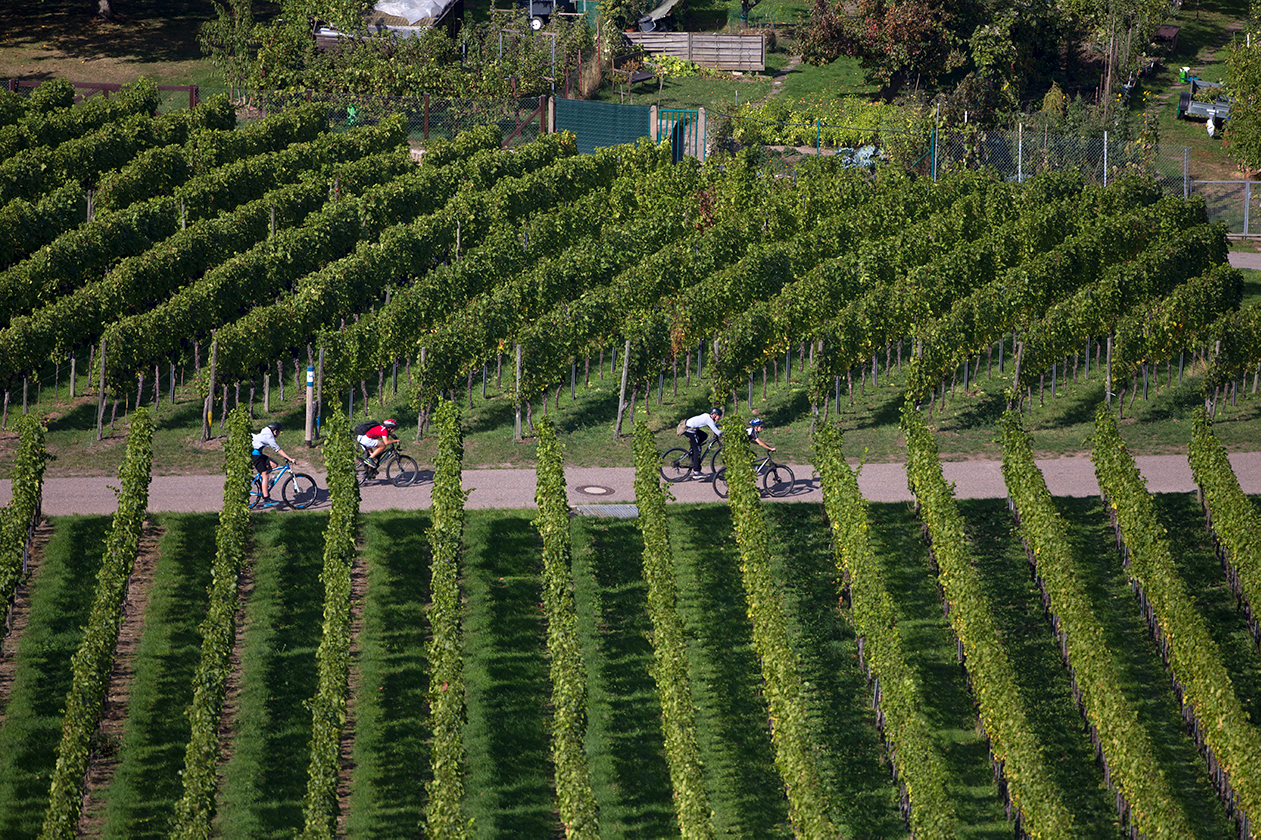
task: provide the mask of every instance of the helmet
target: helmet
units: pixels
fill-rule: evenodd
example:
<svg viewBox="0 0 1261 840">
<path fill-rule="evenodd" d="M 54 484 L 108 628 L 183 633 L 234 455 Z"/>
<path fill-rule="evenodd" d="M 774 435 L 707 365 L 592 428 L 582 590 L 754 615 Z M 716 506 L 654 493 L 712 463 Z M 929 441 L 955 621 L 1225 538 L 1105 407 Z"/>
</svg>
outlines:
<svg viewBox="0 0 1261 840">
<path fill-rule="evenodd" d="M 708 413 L 712 415 L 716 415 L 720 418 L 724 416 L 724 408 L 717 406 L 710 408 Z"/>
<path fill-rule="evenodd" d="M 391 418 L 383 421 L 381 425 L 387 428 L 395 428 L 399 425 L 396 420 Z"/>
<path fill-rule="evenodd" d="M 280 422 L 272 422 L 266 427 L 274 433 L 282 429 Z"/>
<path fill-rule="evenodd" d="M 749 421 L 749 426 L 756 428 L 760 428 L 763 424 L 763 420 L 759 418 L 754 418 Z"/>
</svg>

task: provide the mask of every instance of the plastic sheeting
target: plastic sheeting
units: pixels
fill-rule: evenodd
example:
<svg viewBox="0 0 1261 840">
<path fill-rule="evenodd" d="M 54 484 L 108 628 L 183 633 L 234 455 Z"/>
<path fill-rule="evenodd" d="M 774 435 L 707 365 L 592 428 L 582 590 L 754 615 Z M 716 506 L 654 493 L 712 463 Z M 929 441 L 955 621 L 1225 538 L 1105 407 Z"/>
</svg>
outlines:
<svg viewBox="0 0 1261 840">
<path fill-rule="evenodd" d="M 383 0 L 375 5 L 375 9 L 385 14 L 405 19 L 414 25 L 422 21 L 439 18 L 455 0 Z"/>
</svg>

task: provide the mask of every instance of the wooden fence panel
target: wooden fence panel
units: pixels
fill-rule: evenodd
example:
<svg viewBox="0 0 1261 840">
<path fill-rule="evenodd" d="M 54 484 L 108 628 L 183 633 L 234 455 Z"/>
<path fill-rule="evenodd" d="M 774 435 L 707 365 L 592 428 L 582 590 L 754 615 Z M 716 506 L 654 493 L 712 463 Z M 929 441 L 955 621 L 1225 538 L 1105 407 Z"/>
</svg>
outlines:
<svg viewBox="0 0 1261 840">
<path fill-rule="evenodd" d="M 761 72 L 765 70 L 765 39 L 763 34 L 657 33 L 626 33 L 627 39 L 640 46 L 648 53 L 669 55 L 705 66 L 719 69 L 752 72 Z"/>
</svg>

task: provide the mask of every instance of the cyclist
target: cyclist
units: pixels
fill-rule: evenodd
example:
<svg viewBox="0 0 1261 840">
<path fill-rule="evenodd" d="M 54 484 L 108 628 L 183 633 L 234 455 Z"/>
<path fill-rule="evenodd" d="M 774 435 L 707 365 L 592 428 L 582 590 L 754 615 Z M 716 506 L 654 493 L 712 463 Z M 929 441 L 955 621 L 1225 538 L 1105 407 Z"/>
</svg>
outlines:
<svg viewBox="0 0 1261 840">
<path fill-rule="evenodd" d="M 697 415 L 686 420 L 684 435 L 689 439 L 692 468 L 691 479 L 698 479 L 702 477 L 701 466 L 701 450 L 709 435 L 706 429 L 711 430 L 716 437 L 721 437 L 722 432 L 717 425 L 717 421 L 723 417 L 724 411 L 721 407 L 715 406 L 710 409 L 708 413 Z"/>
<path fill-rule="evenodd" d="M 273 421 L 252 437 L 252 458 L 255 469 L 260 473 L 262 481 L 262 497 L 261 506 L 266 507 L 277 504 L 269 498 L 270 486 L 270 471 L 280 465 L 261 451 L 265 448 L 269 448 L 288 461 L 293 461 L 280 446 L 275 435 L 281 430 L 281 424 Z"/>
<path fill-rule="evenodd" d="M 398 425 L 397 421 L 391 418 L 384 420 L 357 438 L 358 443 L 367 451 L 367 463 L 372 470 L 376 469 L 379 464 L 379 457 L 389 445 L 400 442 L 391 435 Z"/>
<path fill-rule="evenodd" d="M 776 448 L 769 445 L 760 439 L 759 435 L 763 428 L 763 421 L 759 418 L 752 418 L 745 430 L 748 442 L 755 443 L 771 452 L 776 451 Z"/>
</svg>

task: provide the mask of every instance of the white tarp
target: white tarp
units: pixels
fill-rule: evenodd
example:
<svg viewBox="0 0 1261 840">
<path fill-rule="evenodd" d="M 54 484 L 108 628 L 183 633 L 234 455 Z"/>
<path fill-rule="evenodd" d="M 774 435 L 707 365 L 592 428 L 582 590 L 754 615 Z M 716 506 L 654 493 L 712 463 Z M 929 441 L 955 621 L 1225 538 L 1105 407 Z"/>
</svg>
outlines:
<svg viewBox="0 0 1261 840">
<path fill-rule="evenodd" d="M 375 9 L 385 14 L 405 19 L 411 24 L 440 17 L 454 0 L 383 0 L 375 5 Z"/>
</svg>

